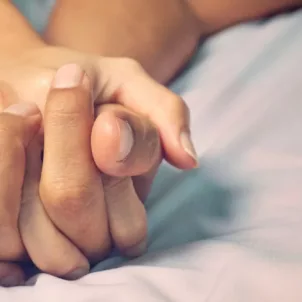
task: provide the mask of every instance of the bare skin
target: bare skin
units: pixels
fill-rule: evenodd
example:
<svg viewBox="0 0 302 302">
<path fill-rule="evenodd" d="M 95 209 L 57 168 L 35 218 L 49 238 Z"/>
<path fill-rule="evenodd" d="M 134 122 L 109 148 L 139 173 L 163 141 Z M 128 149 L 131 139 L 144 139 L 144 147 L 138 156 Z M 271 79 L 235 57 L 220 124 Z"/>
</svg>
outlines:
<svg viewBox="0 0 302 302">
<path fill-rule="evenodd" d="M 142 254 L 146 247 L 146 213 L 142 202 L 147 194 L 164 151 L 166 158 L 177 167 L 191 169 L 197 164 L 190 138 L 188 111 L 183 101 L 176 95 L 150 78 L 138 63 L 131 59 L 107 58 L 48 45 L 35 33 L 23 17 L 9 1 L 0 1 L 0 25 L 3 35 L 0 45 L 0 86 L 2 110 L 13 104 L 35 103 L 42 112 L 44 135 L 42 131 L 34 143 L 17 153 L 8 152 L 11 148 L 9 141 L 2 141 L 2 150 L 10 161 L 1 161 L 0 168 L 3 180 L 11 167 L 4 162 L 15 163 L 16 173 L 5 182 L 1 182 L 0 215 L 6 215 L 0 222 L 0 278 L 7 286 L 7 273 L 12 274 L 21 283 L 22 272 L 17 265 L 10 262 L 23 259 L 27 255 L 41 270 L 57 276 L 74 279 L 88 272 L 90 262 L 97 262 L 104 258 L 113 244 L 124 254 L 132 257 Z M 12 134 L 9 122 L 5 118 L 2 128 Z M 9 196 L 15 199 L 8 211 L 6 206 Z M 26 160 L 21 162 L 18 154 L 27 152 Z M 44 160 L 41 166 L 40 153 L 44 147 Z M 55 87 L 58 78 L 62 79 L 60 85 Z M 18 184 L 11 185 L 15 178 Z M 52 238 L 48 242 L 42 238 Z M 59 255 L 69 255 L 65 259 Z"/>
<path fill-rule="evenodd" d="M 93 92 L 97 94 L 103 92 L 102 100 L 111 100 L 115 96 L 115 101 L 129 108 L 117 107 L 98 111 L 102 117 L 115 119 L 126 115 L 135 130 L 139 132 L 139 128 L 130 109 L 147 117 L 146 124 L 151 120 L 150 131 L 154 132 L 153 125 L 157 126 L 168 160 L 179 167 L 188 168 L 195 166 L 194 151 L 188 142 L 183 149 L 180 133 L 184 129 L 188 129 L 188 117 L 185 107 L 179 98 L 151 81 L 133 61 L 122 60 L 122 65 L 110 61 L 108 65 L 94 55 L 103 54 L 118 57 L 131 57 L 139 61 L 151 76 L 163 83 L 167 83 L 191 56 L 198 43 L 200 38 L 239 22 L 260 17 L 301 5 L 301 1 L 287 0 L 272 1 L 232 0 L 227 1 L 173 0 L 155 0 L 143 3 L 138 0 L 113 0 L 109 2 L 92 0 L 84 4 L 79 0 L 59 0 L 53 14 L 45 35 L 48 43 L 54 46 L 50 47 L 32 30 L 26 21 L 8 0 L 0 0 L 0 32 L 2 38 L 0 42 L 0 79 L 6 81 L 4 87 L 8 87 L 10 99 L 4 98 L 9 103 L 19 102 L 20 97 L 27 102 L 35 102 L 32 96 L 39 97 L 38 105 L 45 115 L 46 126 L 51 115 L 52 109 L 58 94 L 47 101 L 47 95 L 56 69 L 66 63 L 77 63 L 90 78 Z M 52 122 L 45 129 L 45 167 L 38 167 L 32 157 L 38 149 L 29 149 L 26 164 L 33 173 L 27 173 L 25 194 L 25 202 L 16 196 L 15 207 L 10 214 L 14 217 L 9 229 L 14 231 L 14 236 L 3 236 L 14 241 L 14 250 L 1 249 L 3 261 L 18 260 L 25 252 L 24 247 L 19 240 L 21 235 L 27 251 L 34 262 L 43 270 L 52 274 L 72 278 L 78 277 L 89 268 L 87 259 L 97 260 L 108 247 L 107 240 L 109 232 L 104 225 L 97 227 L 103 231 L 103 237 L 93 236 L 79 236 L 79 234 L 92 234 L 90 227 L 98 223 L 82 223 L 83 229 L 70 228 L 66 221 L 87 221 L 87 217 L 92 217 L 96 207 L 104 207 L 100 204 L 92 202 L 86 214 L 77 210 L 89 192 L 91 201 L 105 200 L 94 195 L 107 193 L 108 199 L 128 188 L 129 201 L 133 200 L 133 195 L 137 199 L 136 206 L 132 207 L 124 203 L 110 203 L 108 218 L 102 217 L 102 223 L 108 219 L 111 234 L 117 246 L 124 250 L 128 250 L 142 241 L 145 234 L 145 213 L 138 197 L 147 193 L 131 190 L 126 186 L 111 192 L 106 191 L 106 185 L 112 189 L 112 177 L 142 176 L 143 182 L 147 171 L 153 173 L 161 159 L 158 153 L 148 167 L 137 166 L 134 171 L 124 166 L 116 166 L 116 161 L 109 164 L 102 159 L 106 156 L 99 151 L 99 135 L 105 136 L 96 120 L 93 129 L 84 112 L 90 109 L 82 107 L 84 128 L 76 133 L 84 133 L 87 141 L 87 133 L 92 132 L 91 146 L 82 145 L 82 150 L 78 155 L 86 159 L 85 169 L 71 165 L 73 171 L 88 172 L 86 176 L 80 179 L 76 178 L 73 186 L 76 190 L 66 191 L 71 195 L 52 195 L 53 191 L 60 191 L 49 186 L 57 176 L 66 180 L 66 175 L 60 176 L 61 166 L 52 174 L 52 169 L 46 169 L 50 162 L 53 167 L 52 147 L 53 133 L 65 134 L 52 128 L 55 124 L 63 126 L 68 120 Z M 68 253 L 73 256 L 67 262 L 52 252 L 53 258 L 46 254 L 51 251 L 51 247 L 44 246 L 44 253 L 36 253 L 35 243 L 32 230 L 45 232 L 34 234 L 43 238 L 52 234 L 54 241 L 58 240 L 61 251 L 70 249 Z M 7 262 L 0 264 L 0 277 L 13 273 L 21 280 L 23 275 L 17 265 Z M 95 184 L 99 181 L 94 165 L 111 175 L 102 179 L 104 185 L 103 190 L 88 187 Z M 128 222 L 120 219 L 128 208 L 133 208 L 132 217 Z M 60 137 L 63 158 L 67 158 L 64 144 L 66 137 Z M 75 50 L 85 51 L 85 54 L 55 46 L 57 45 L 65 46 Z M 108 79 L 105 91 L 98 79 Z M 114 135 L 108 142 L 113 149 L 116 145 Z M 43 203 L 51 219 L 38 207 Z M 71 98 L 74 93 L 63 96 L 59 94 L 59 100 Z M 121 85 L 126 88 L 122 94 L 115 89 Z M 136 238 L 127 237 L 134 230 L 138 231 Z M 22 166 L 15 174 L 22 180 Z M 39 187 L 40 195 L 32 195 L 33 189 Z M 23 211 L 18 212 L 18 202 L 27 205 L 22 207 Z M 86 100 L 83 105 L 89 101 L 88 95 L 82 94 L 81 99 Z M 6 192 L 8 187 L 3 182 L 1 192 Z M 81 175 L 81 173 L 67 171 L 69 175 Z M 75 268 L 80 268 L 81 274 L 74 274 Z M 143 221 L 142 224 L 130 225 L 134 221 Z M 42 169 L 41 183 L 37 172 Z M 140 101 L 147 95 L 151 96 L 148 100 Z M 136 87 L 147 87 L 139 92 Z M 44 229 L 36 227 L 37 221 L 39 226 L 44 225 Z M 25 208 L 32 215 L 25 215 Z M 28 204 L 27 200 L 39 200 Z M 94 181 L 89 181 L 89 186 L 86 181 L 92 177 Z M 61 238 L 58 229 L 65 235 Z M 70 188 L 70 184 L 59 181 Z M 175 114 L 166 116 L 167 111 Z M 123 69 L 134 73 L 124 73 Z M 60 111 L 68 108 L 60 106 Z M 44 259 L 52 259 L 48 264 Z M 12 127 L 3 128 L 15 131 Z M 129 83 L 128 78 L 136 80 Z M 70 139 L 73 134 L 66 133 Z M 7 200 L 4 195 L 2 204 Z M 100 97 L 94 100 L 100 103 Z M 9 124 L 9 118 L 3 124 Z M 169 130 L 172 124 L 177 126 Z M 142 164 L 143 160 L 134 162 Z M 128 233 L 119 231 L 127 229 Z M 113 67 L 118 65 L 124 69 Z M 28 220 L 28 216 L 36 218 Z M 97 240 L 89 241 L 89 237 Z M 18 229 L 18 214 L 20 220 Z M 27 148 L 26 140 L 23 145 Z M 17 159 L 11 158 L 12 163 Z M 78 91 L 74 95 L 83 93 Z"/>
<path fill-rule="evenodd" d="M 240 22 L 262 17 L 294 7 L 302 6 L 301 0 L 184 0 L 117 0 L 107 1 L 93 0 L 84 2 L 80 0 L 58 0 L 56 4 L 45 33 L 46 40 L 53 45 L 61 45 L 82 51 L 111 56 L 124 56 L 134 58 L 157 80 L 166 84 L 175 74 L 190 58 L 201 38 Z"/>
</svg>

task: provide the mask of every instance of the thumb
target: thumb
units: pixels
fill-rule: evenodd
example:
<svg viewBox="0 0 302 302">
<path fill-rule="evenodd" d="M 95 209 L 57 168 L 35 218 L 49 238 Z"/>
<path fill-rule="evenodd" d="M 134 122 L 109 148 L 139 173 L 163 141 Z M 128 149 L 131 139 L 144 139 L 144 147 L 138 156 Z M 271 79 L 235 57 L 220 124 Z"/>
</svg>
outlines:
<svg viewBox="0 0 302 302">
<path fill-rule="evenodd" d="M 101 171 L 111 176 L 123 177 L 128 176 L 135 176 L 147 173 L 154 168 L 158 166 L 162 159 L 161 148 L 158 133 L 152 123 L 147 119 L 137 115 L 122 106 L 109 104 L 101 106 L 97 109 L 97 116 L 92 130 L 91 141 L 92 153 L 96 164 Z"/>
<path fill-rule="evenodd" d="M 170 163 L 179 168 L 184 169 L 191 169 L 198 165 L 196 153 L 191 139 L 189 127 L 190 120 L 189 111 L 184 101 L 177 95 L 151 78 L 136 61 L 129 59 L 104 59 L 100 65 L 100 70 L 101 76 L 98 77 L 100 83 L 95 84 L 100 93 L 96 103 L 113 102 L 123 105 L 129 109 L 148 118 L 158 129 L 166 158 Z"/>
</svg>

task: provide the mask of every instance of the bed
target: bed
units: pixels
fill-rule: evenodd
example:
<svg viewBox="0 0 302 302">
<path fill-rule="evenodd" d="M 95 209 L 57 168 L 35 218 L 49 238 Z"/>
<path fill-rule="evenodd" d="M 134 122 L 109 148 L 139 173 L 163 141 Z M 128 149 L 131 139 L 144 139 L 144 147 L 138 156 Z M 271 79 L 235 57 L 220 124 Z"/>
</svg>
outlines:
<svg viewBox="0 0 302 302">
<path fill-rule="evenodd" d="M 302 302 L 302 73 L 302 10 L 265 20 L 236 26 L 215 36 L 202 45 L 190 65 L 172 85 L 172 89 L 182 95 L 192 110 L 192 132 L 200 159 L 200 168 L 190 172 L 181 172 L 163 163 L 156 179 L 152 193 L 146 204 L 149 221 L 149 247 L 146 255 L 133 261 L 128 261 L 114 252 L 110 258 L 96 265 L 91 273 L 78 281 L 69 282 L 44 274 L 39 274 L 32 278 L 26 286 L 8 289 L 0 288 L 0 301 L 7 302 L 92 302 L 96 301 L 117 302 L 163 301 L 174 302 Z M 41 21 L 37 20 L 35 25 L 42 26 Z"/>
</svg>

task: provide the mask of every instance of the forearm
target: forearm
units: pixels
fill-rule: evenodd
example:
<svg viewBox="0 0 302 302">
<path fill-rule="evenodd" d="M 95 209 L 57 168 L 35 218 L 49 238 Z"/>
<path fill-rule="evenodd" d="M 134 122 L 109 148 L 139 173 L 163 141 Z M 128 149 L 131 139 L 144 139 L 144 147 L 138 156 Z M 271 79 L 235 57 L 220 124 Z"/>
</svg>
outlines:
<svg viewBox="0 0 302 302">
<path fill-rule="evenodd" d="M 295 5 L 301 5 L 301 0 L 143 0 L 112 0 L 108 1 L 96 0 L 85 1 L 81 0 L 58 0 L 55 7 L 45 34 L 46 40 L 50 44 L 66 46 L 77 50 L 109 56 L 124 56 L 131 57 L 139 61 L 148 72 L 157 80 L 163 82 L 168 81 L 191 56 L 201 36 L 205 36 L 239 22 L 267 15 Z"/>
<path fill-rule="evenodd" d="M 50 44 L 66 46 L 77 50 L 99 54 L 106 56 L 122 56 L 131 57 L 139 61 L 148 72 L 156 78 L 158 74 L 154 69 L 154 65 L 164 65 L 169 68 L 173 65 L 175 60 L 182 56 L 181 60 L 186 61 L 197 44 L 200 36 L 198 20 L 186 4 L 181 0 L 112 0 L 108 1 L 94 0 L 85 1 L 81 0 L 58 0 L 55 7 L 45 34 L 46 40 Z M 163 52 L 169 52 L 169 56 L 162 57 Z M 160 78 L 164 72 L 161 71 Z"/>
<path fill-rule="evenodd" d="M 133 46 L 133 41 L 137 44 L 149 42 L 148 39 L 151 31 L 165 31 L 167 37 L 172 32 L 180 31 L 178 33 L 189 31 L 196 25 L 195 21 L 191 12 L 182 0 L 112 0 L 108 1 L 96 0 L 83 1 L 81 0 L 57 0 L 55 7 L 45 34 L 46 38 L 52 43 L 71 46 L 84 51 L 106 52 L 110 55 L 123 51 L 129 51 Z M 108 46 L 107 40 L 115 39 L 118 43 L 121 37 L 126 44 L 122 48 L 120 45 L 117 49 L 110 45 Z M 142 40 L 136 41 L 137 36 Z M 144 32 L 145 40 L 142 35 Z"/>
<path fill-rule="evenodd" d="M 138 41 L 134 39 L 140 31 L 144 31 L 147 40 L 149 31 L 166 30 L 167 32 L 176 31 L 183 27 L 183 31 L 193 31 L 191 26 L 197 26 L 201 27 L 197 31 L 201 35 L 218 29 L 222 29 L 235 23 L 268 15 L 292 7 L 302 6 L 302 0 L 208 0 L 204 1 L 200 0 L 148 0 L 144 1 L 138 0 L 123 1 L 117 0 L 106 1 L 96 0 L 85 1 L 79 0 L 58 0 L 46 32 L 46 37 L 51 43 L 60 44 L 85 51 L 99 52 L 101 51 L 109 55 L 123 55 L 122 51 L 126 53 L 136 51 L 134 45 L 142 43 L 147 41 Z M 134 17 L 129 10 L 136 9 L 137 27 L 135 28 L 126 26 L 122 28 L 114 25 L 119 23 L 121 18 Z M 106 40 L 114 38 L 118 41 L 121 36 L 127 36 L 126 44 L 122 47 L 115 47 L 110 43 Z M 150 17 L 150 22 L 140 22 L 140 17 L 146 18 L 146 14 L 141 13 L 147 10 Z M 101 17 L 109 16 L 111 23 L 107 23 L 105 28 Z M 164 29 L 160 27 L 162 18 L 166 21 Z M 195 22 L 193 15 L 197 16 L 200 22 Z M 141 28 L 140 24 L 145 24 Z"/>
<path fill-rule="evenodd" d="M 213 31 L 220 30 L 231 25 L 241 22 L 263 17 L 281 12 L 285 10 L 302 6 L 302 0 L 208 0 L 204 1 L 200 0 L 184 0 L 189 3 L 192 9 L 203 23 L 212 29 Z"/>
<path fill-rule="evenodd" d="M 26 20 L 14 6 L 9 0 L 0 0 L 0 60 L 2 61 L 9 57 L 13 56 L 17 56 L 21 53 L 26 49 L 33 47 L 39 46 L 43 44 L 43 42 L 38 35 L 30 26 Z"/>
</svg>

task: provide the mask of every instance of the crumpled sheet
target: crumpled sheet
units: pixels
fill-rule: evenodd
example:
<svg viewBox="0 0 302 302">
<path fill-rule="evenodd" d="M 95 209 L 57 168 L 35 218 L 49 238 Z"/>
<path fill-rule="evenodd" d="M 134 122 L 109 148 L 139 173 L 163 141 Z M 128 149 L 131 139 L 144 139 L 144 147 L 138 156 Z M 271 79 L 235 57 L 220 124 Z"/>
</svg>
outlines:
<svg viewBox="0 0 302 302">
<path fill-rule="evenodd" d="M 100 302 L 149 302 L 153 301 L 186 302 L 302 302 L 302 66 L 302 10 L 288 15 L 282 15 L 267 21 L 237 26 L 214 37 L 202 46 L 189 67 L 171 87 L 181 94 L 192 111 L 192 131 L 200 159 L 200 168 L 190 172 L 180 172 L 163 163 L 147 205 L 149 220 L 149 251 L 147 255 L 133 261 L 127 261 L 115 253 L 107 260 L 97 264 L 92 273 L 78 281 L 68 282 L 42 273 L 30 280 L 29 286 L 8 289 L 0 288 L 0 302 Z"/>
</svg>

